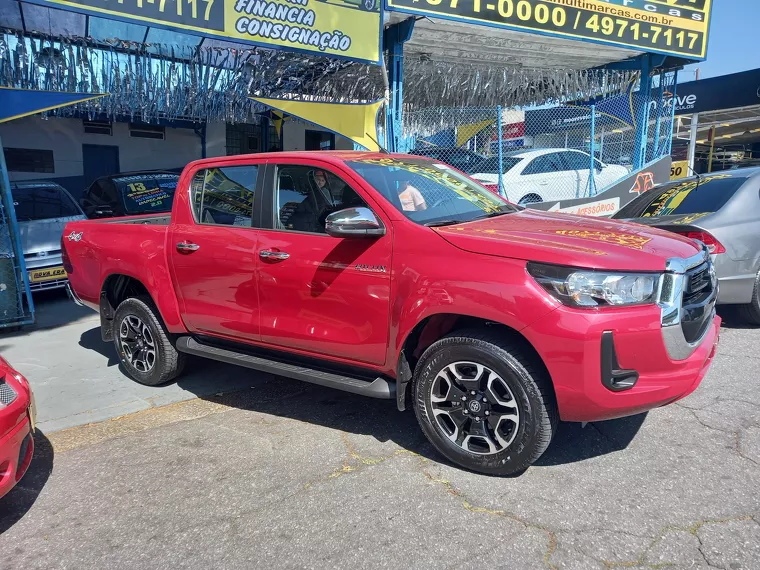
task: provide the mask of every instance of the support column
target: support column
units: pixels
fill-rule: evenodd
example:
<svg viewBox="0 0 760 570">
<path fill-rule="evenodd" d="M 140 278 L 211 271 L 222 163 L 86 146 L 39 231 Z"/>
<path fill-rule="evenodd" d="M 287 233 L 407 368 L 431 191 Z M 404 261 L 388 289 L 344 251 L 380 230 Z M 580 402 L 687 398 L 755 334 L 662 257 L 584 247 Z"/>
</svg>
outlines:
<svg viewBox="0 0 760 570">
<path fill-rule="evenodd" d="M 667 155 L 671 155 L 672 153 L 673 132 L 675 127 L 675 121 L 677 101 L 678 70 L 676 69 L 673 74 L 672 99 L 670 129 L 668 140 L 667 149 Z"/>
<path fill-rule="evenodd" d="M 595 174 L 596 170 L 595 165 L 595 137 L 596 105 L 591 105 L 590 141 L 590 165 L 588 187 L 588 196 L 590 197 L 596 195 L 595 180 Z"/>
<path fill-rule="evenodd" d="M 390 152 L 405 152 L 407 146 L 403 136 L 403 124 L 402 120 L 403 104 L 403 44 L 411 38 L 415 19 L 411 18 L 385 28 L 383 36 L 384 48 L 387 52 L 388 100 L 386 104 L 385 136 L 386 134 L 385 148 Z"/>
<path fill-rule="evenodd" d="M 651 94 L 651 80 L 650 76 L 651 68 L 651 63 L 649 54 L 645 54 L 640 57 L 640 68 L 641 76 L 640 85 L 641 107 L 638 114 L 636 129 L 636 145 L 634 151 L 634 171 L 642 168 L 646 163 L 646 156 L 648 137 L 649 119 L 650 105 L 649 101 Z"/>
<path fill-rule="evenodd" d="M 507 194 L 505 189 L 503 186 L 503 141 L 502 106 L 497 106 L 497 127 L 498 149 L 498 194 L 507 199 Z"/>
<path fill-rule="evenodd" d="M 14 268 L 16 291 L 16 302 L 19 310 L 15 321 L 7 321 L 1 324 L 5 326 L 13 326 L 25 324 L 30 324 L 34 322 L 34 306 L 20 237 L 20 233 L 15 213 L 11 191 L 9 177 L 3 149 L 2 141 L 0 141 L 0 211 L 4 211 L 5 219 L 9 233 L 9 240 L 12 251 L 0 253 L 8 255 Z M 24 305 L 25 301 L 30 315 L 25 316 Z"/>
</svg>

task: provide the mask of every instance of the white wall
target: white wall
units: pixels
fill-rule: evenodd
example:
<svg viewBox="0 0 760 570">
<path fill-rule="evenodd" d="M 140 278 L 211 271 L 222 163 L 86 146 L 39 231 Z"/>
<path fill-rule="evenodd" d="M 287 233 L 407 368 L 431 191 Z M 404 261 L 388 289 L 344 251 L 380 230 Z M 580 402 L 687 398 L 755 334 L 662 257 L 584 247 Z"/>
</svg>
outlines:
<svg viewBox="0 0 760 570">
<path fill-rule="evenodd" d="M 27 117 L 0 124 L 0 136 L 4 147 L 53 150 L 56 171 L 51 174 L 9 172 L 10 180 L 74 177 L 83 175 L 82 144 L 112 145 L 119 147 L 120 171 L 182 168 L 190 161 L 201 158 L 201 140 L 192 129 L 165 128 L 165 140 L 130 137 L 129 124 L 114 122 L 112 135 L 85 134 L 81 119 Z M 224 123 L 207 124 L 207 156 L 222 156 L 226 154 L 226 132 Z"/>
</svg>

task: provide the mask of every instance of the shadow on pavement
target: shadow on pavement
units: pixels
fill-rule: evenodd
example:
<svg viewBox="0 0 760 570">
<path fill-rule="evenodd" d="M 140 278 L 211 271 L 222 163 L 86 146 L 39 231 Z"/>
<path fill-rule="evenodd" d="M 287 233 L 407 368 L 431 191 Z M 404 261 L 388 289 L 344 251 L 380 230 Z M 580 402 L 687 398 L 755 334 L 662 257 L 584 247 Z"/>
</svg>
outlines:
<svg viewBox="0 0 760 570">
<path fill-rule="evenodd" d="M 628 417 L 600 422 L 595 422 L 584 425 L 580 423 L 560 423 L 557 433 L 545 454 L 534 464 L 538 466 L 548 466 L 572 463 L 592 458 L 623 450 L 632 442 L 646 419 L 647 413 Z"/>
<path fill-rule="evenodd" d="M 418 426 L 414 411 L 398 412 L 394 401 L 367 398 L 288 379 L 255 372 L 248 369 L 191 356 L 183 374 L 176 383 L 178 387 L 202 399 L 238 409 L 287 418 L 344 432 L 371 436 L 381 442 L 392 441 L 401 447 L 435 461 L 445 461 L 427 441 Z M 576 462 L 625 449 L 634 438 L 646 418 L 645 414 L 627 418 L 589 424 L 582 428 L 581 424 L 561 423 L 552 444 L 535 465 L 549 466 Z M 108 366 L 119 363 L 112 343 L 102 342 L 99 328 L 92 328 L 81 335 L 80 346 L 96 351 L 109 359 Z M 171 384 L 153 388 L 157 396 Z M 133 382 L 122 369 L 125 382 Z"/>
<path fill-rule="evenodd" d="M 18 484 L 4 497 L 0 501 L 0 536 L 24 517 L 31 508 L 47 482 L 53 470 L 54 452 L 50 442 L 43 432 L 38 429 L 34 435 L 35 449 L 32 461 L 27 472 Z"/>
<path fill-rule="evenodd" d="M 56 328 L 78 321 L 90 318 L 96 315 L 90 308 L 76 306 L 68 297 L 64 288 L 35 292 L 33 298 L 35 309 L 35 323 L 17 328 L 0 329 L 0 338 L 11 338 L 26 335 L 36 330 Z"/>
<path fill-rule="evenodd" d="M 111 367 L 120 363 L 114 346 L 112 342 L 106 342 L 102 340 L 100 325 L 96 327 L 88 330 L 82 333 L 80 337 L 79 344 L 83 348 L 97 352 L 108 359 L 107 366 Z"/>
<path fill-rule="evenodd" d="M 413 411 L 398 412 L 393 401 L 371 399 L 295 381 L 286 378 L 276 377 L 269 382 L 242 391 L 226 392 L 223 382 L 216 385 L 218 395 L 197 394 L 200 398 L 244 410 L 287 418 L 349 433 L 368 435 L 382 442 L 392 441 L 401 447 L 437 462 L 446 461 L 426 440 L 419 427 Z M 631 417 L 589 424 L 584 427 L 578 423 L 560 423 L 557 434 L 547 451 L 536 463 L 536 467 L 569 464 L 623 450 L 630 444 L 646 419 L 646 413 Z M 180 379 L 178 385 L 191 391 L 195 373 Z M 241 368 L 240 375 L 247 376 L 256 374 Z M 213 363 L 208 372 L 213 374 Z"/>
<path fill-rule="evenodd" d="M 723 319 L 722 328 L 728 329 L 747 330 L 758 329 L 758 326 L 749 324 L 739 315 L 738 307 L 733 305 L 726 305 L 722 306 L 719 306 L 717 310 L 719 316 Z"/>
</svg>

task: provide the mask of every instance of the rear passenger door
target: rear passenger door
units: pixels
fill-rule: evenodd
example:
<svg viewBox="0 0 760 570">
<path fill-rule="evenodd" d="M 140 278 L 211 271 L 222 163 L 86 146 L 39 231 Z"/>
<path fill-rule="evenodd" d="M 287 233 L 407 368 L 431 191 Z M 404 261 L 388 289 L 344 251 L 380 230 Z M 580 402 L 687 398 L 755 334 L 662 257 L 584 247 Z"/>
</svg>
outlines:
<svg viewBox="0 0 760 570">
<path fill-rule="evenodd" d="M 177 207 L 170 229 L 168 252 L 185 325 L 194 333 L 225 337 L 232 340 L 255 341 L 259 339 L 259 303 L 257 289 L 256 267 L 259 233 L 259 214 L 257 209 L 261 188 L 260 178 L 264 169 L 261 163 L 202 169 L 193 174 L 189 196 L 181 197 L 184 202 L 189 201 L 190 208 Z"/>
</svg>

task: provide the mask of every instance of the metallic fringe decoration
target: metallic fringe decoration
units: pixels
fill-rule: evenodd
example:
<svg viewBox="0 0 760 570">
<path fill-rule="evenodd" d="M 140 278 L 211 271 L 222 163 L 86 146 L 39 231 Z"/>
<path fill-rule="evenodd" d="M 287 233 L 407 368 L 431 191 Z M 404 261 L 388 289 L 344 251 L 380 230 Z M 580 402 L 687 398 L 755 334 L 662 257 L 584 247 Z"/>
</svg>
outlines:
<svg viewBox="0 0 760 570">
<path fill-rule="evenodd" d="M 119 41 L 97 42 L 91 38 L 32 36 L 0 32 L 0 85 L 19 88 L 88 93 L 107 93 L 106 97 L 49 113 L 61 116 L 76 114 L 138 118 L 143 121 L 182 119 L 196 121 L 259 122 L 256 113 L 265 109 L 248 96 L 274 97 L 341 102 L 368 102 L 385 96 L 381 67 L 316 56 L 264 49 L 195 48 Z M 414 111 L 427 108 L 504 107 L 556 104 L 568 101 L 616 95 L 624 91 L 637 72 L 528 69 L 445 63 L 408 55 L 405 59 L 404 93 L 407 116 L 414 123 Z M 457 111 L 442 109 L 443 114 Z"/>
</svg>

